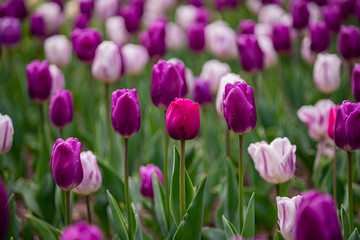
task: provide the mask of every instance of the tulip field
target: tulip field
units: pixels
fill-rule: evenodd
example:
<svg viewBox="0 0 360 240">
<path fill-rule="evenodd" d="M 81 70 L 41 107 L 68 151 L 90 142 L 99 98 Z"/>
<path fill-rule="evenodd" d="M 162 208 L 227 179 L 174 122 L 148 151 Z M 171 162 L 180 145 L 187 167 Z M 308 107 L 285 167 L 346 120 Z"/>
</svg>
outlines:
<svg viewBox="0 0 360 240">
<path fill-rule="evenodd" d="M 251 239 L 302 240 L 358 240 L 360 236 L 360 141 L 360 0 L 4 0 L 0 5 L 0 239 L 89 240 L 140 240 L 155 239 L 178 240 L 245 240 Z"/>
</svg>

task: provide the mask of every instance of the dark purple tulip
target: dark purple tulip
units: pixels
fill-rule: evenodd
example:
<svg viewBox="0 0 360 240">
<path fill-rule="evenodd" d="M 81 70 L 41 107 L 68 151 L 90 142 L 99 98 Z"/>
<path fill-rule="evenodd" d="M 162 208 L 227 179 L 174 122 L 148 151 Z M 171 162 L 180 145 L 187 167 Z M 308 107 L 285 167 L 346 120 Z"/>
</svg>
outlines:
<svg viewBox="0 0 360 240">
<path fill-rule="evenodd" d="M 130 5 L 138 8 L 140 15 L 141 16 L 143 15 L 145 0 L 131 0 L 130 3 Z"/>
<path fill-rule="evenodd" d="M 341 11 L 342 13 L 343 19 L 345 19 L 354 11 L 354 7 L 355 3 L 357 0 L 328 0 L 329 4 L 335 4 L 340 6 L 341 7 Z"/>
<path fill-rule="evenodd" d="M 202 51 L 204 49 L 205 45 L 205 27 L 203 24 L 199 23 L 194 23 L 190 25 L 189 25 L 187 29 L 187 33 L 189 46 L 193 51 L 198 52 Z"/>
<path fill-rule="evenodd" d="M 120 135 L 125 138 L 129 138 L 130 137 L 139 131 L 141 122 L 141 118 L 139 102 L 137 93 L 137 89 L 128 90 L 130 89 L 120 89 L 112 93 L 111 110 L 111 118 L 113 127 L 116 132 Z"/>
<path fill-rule="evenodd" d="M 149 164 L 145 166 L 140 166 L 140 170 L 141 182 L 141 194 L 146 197 L 153 199 L 153 187 L 152 178 L 154 172 L 156 174 L 158 178 L 160 183 L 163 185 L 163 176 L 161 170 L 156 166 L 152 164 Z"/>
<path fill-rule="evenodd" d="M 322 6 L 326 4 L 327 4 L 328 0 L 308 0 L 309 2 L 313 2 L 320 6 Z"/>
<path fill-rule="evenodd" d="M 323 16 L 324 16 L 324 20 L 326 24 L 330 30 L 335 32 L 339 31 L 341 24 L 343 20 L 343 16 L 341 11 L 341 7 L 337 4 L 328 4 L 322 8 Z"/>
<path fill-rule="evenodd" d="M 219 10 L 222 10 L 226 8 L 236 7 L 236 6 L 238 2 L 237 0 L 214 0 L 216 8 Z"/>
<path fill-rule="evenodd" d="M 310 13 L 309 12 L 307 4 L 307 2 L 302 0 L 297 0 L 293 2 L 291 8 L 291 12 L 292 16 L 293 24 L 292 24 L 295 29 L 302 29 L 308 26 Z"/>
<path fill-rule="evenodd" d="M 80 0 L 79 2 L 80 8 L 80 12 L 84 14 L 91 15 L 92 12 L 94 8 L 94 0 Z"/>
<path fill-rule="evenodd" d="M 354 14 L 358 22 L 360 23 L 360 1 L 356 1 L 354 4 Z"/>
<path fill-rule="evenodd" d="M 287 52 L 291 50 L 291 35 L 290 30 L 291 30 L 289 26 L 281 23 L 275 23 L 273 26 L 271 38 L 273 43 L 274 49 L 279 52 Z"/>
<path fill-rule="evenodd" d="M 198 7 L 197 10 L 196 18 L 196 22 L 199 23 L 208 24 L 210 22 L 211 18 L 209 10 L 203 7 Z"/>
<path fill-rule="evenodd" d="M 243 19 L 245 20 L 240 20 L 237 30 L 238 34 L 254 34 L 255 26 L 256 24 L 254 20 L 250 19 Z"/>
<path fill-rule="evenodd" d="M 302 194 L 302 198 L 299 204 L 296 214 L 296 221 L 295 225 L 296 233 L 296 240 L 316 240 L 320 239 L 325 240 L 342 240 L 342 234 L 341 232 L 334 202 L 330 195 L 320 193 L 314 190 L 311 190 Z"/>
<path fill-rule="evenodd" d="M 73 117 L 73 100 L 71 92 L 67 90 L 59 89 L 54 94 L 51 98 L 49 109 L 49 113 L 51 122 L 57 127 L 59 128 L 63 128 L 64 127 L 72 121 Z"/>
<path fill-rule="evenodd" d="M 87 223 L 83 222 L 79 222 L 66 228 L 63 232 L 60 238 L 60 240 L 103 240 L 103 236 L 101 230 L 95 225 L 88 225 Z"/>
<path fill-rule="evenodd" d="M 354 97 L 357 102 L 360 102 L 360 64 L 358 63 L 357 62 L 354 66 L 352 73 L 352 79 L 351 77 L 352 85 L 352 93 Z"/>
<path fill-rule="evenodd" d="M 50 165 L 52 169 L 52 174 L 56 184 L 65 191 L 69 191 L 73 189 L 78 186 L 82 182 L 83 178 L 83 169 L 80 158 L 81 144 L 76 138 L 69 138 L 65 140 L 60 138 L 56 140 L 52 150 Z"/>
<path fill-rule="evenodd" d="M 87 14 L 81 13 L 77 15 L 74 20 L 73 27 L 74 29 L 78 28 L 80 29 L 84 29 L 88 27 L 90 20 L 91 16 Z"/>
<path fill-rule="evenodd" d="M 154 105 L 162 110 L 166 110 L 171 102 L 177 97 L 181 97 L 183 94 L 185 86 L 186 88 L 185 82 L 182 75 L 179 71 L 179 67 L 172 63 L 167 62 L 163 60 L 159 60 L 158 63 L 153 66 L 152 71 L 151 94 L 151 98 Z"/>
<path fill-rule="evenodd" d="M 27 11 L 25 3 L 23 0 L 9 0 L 0 4 L 0 17 L 5 17 L 5 16 L 17 18 L 21 20 L 27 17 Z"/>
<path fill-rule="evenodd" d="M 251 87 L 245 82 L 237 82 L 233 84 L 229 83 L 225 87 L 225 91 L 223 97 L 223 102 L 224 116 L 227 122 L 229 128 L 233 130 L 236 133 L 242 135 L 248 133 L 253 130 L 256 124 L 257 120 L 256 110 L 253 91 Z"/>
<path fill-rule="evenodd" d="M 184 97 L 187 93 L 188 87 L 187 89 L 186 72 L 186 67 L 182 61 L 178 59 L 175 58 L 168 61 L 169 63 L 173 64 L 178 71 L 182 79 L 184 84 L 182 88 L 181 89 L 181 93 L 180 97 Z"/>
<path fill-rule="evenodd" d="M 205 105 L 212 102 L 212 98 L 213 99 L 210 87 L 210 81 L 207 80 L 202 78 L 196 78 L 195 80 L 193 92 L 193 99 L 201 105 Z"/>
<path fill-rule="evenodd" d="M 124 19 L 126 28 L 129 33 L 135 33 L 139 28 L 139 26 L 141 18 L 141 13 L 138 7 L 134 6 L 127 6 L 120 9 L 120 17 L 121 15 Z"/>
<path fill-rule="evenodd" d="M 196 7 L 202 7 L 203 5 L 203 0 L 188 0 L 188 3 Z"/>
<path fill-rule="evenodd" d="M 261 2 L 263 5 L 272 4 L 276 4 L 281 5 L 279 1 L 280 0 L 261 0 Z"/>
<path fill-rule="evenodd" d="M 8 231 L 9 223 L 10 220 L 9 215 L 9 210 L 7 193 L 6 189 L 1 179 L 1 174 L 0 176 L 0 220 L 0 239 L 5 239 L 6 235 Z"/>
<path fill-rule="evenodd" d="M 248 72 L 256 72 L 262 70 L 264 66 L 264 54 L 260 47 L 256 38 L 256 36 L 249 34 L 241 34 L 238 38 L 237 40 L 237 44 L 239 52 L 240 57 L 240 61 L 244 70 Z"/>
<path fill-rule="evenodd" d="M 21 24 L 19 19 L 11 17 L 3 17 L 5 18 L 0 18 L 0 40 L 4 45 L 11 46 L 16 44 L 20 41 L 21 37 Z"/>
<path fill-rule="evenodd" d="M 323 22 L 318 22 L 310 25 L 311 44 L 310 47 L 313 52 L 320 52 L 324 51 L 329 47 L 331 38 L 330 31 L 326 24 Z"/>
<path fill-rule="evenodd" d="M 338 35 L 337 42 L 337 47 L 339 52 L 344 59 L 347 60 L 355 59 L 359 58 L 360 54 L 360 47 L 359 30 L 357 27 L 353 26 L 341 26 L 340 31 Z"/>
<path fill-rule="evenodd" d="M 337 109 L 336 115 L 334 135 L 335 143 L 337 147 L 344 150 L 348 152 L 352 152 L 360 148 L 360 129 L 358 125 L 360 117 L 360 103 L 352 103 L 347 100 L 345 100 Z"/>
<path fill-rule="evenodd" d="M 41 62 L 38 60 L 33 60 L 31 63 L 26 66 L 26 70 L 28 83 L 28 91 L 30 98 L 36 101 L 42 102 L 48 99 L 50 95 L 52 86 L 52 79 L 47 61 L 45 60 Z"/>
<path fill-rule="evenodd" d="M 42 15 L 35 13 L 33 13 L 30 18 L 30 31 L 32 35 L 39 37 L 44 37 L 45 35 L 45 22 Z"/>
<path fill-rule="evenodd" d="M 101 32 L 96 29 L 88 28 L 84 29 L 75 29 L 71 34 L 71 38 L 73 45 L 74 52 L 75 52 L 80 61 L 87 62 L 92 62 L 94 58 L 96 49 L 98 45 L 102 42 L 102 36 Z"/>
<path fill-rule="evenodd" d="M 154 22 L 149 28 L 147 32 L 143 32 L 140 36 L 140 40 L 142 45 L 147 48 L 150 57 L 154 57 L 156 56 L 160 57 L 164 55 L 166 51 L 165 34 L 165 22 L 162 20 L 157 20 L 159 21 Z"/>
</svg>

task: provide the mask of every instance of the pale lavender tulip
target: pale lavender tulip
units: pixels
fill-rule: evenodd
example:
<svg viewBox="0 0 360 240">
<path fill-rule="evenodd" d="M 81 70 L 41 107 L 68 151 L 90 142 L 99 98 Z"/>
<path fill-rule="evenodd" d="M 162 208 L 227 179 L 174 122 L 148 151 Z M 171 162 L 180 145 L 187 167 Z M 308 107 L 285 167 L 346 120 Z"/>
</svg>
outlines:
<svg viewBox="0 0 360 240">
<path fill-rule="evenodd" d="M 147 49 L 141 45 L 131 44 L 127 44 L 122 47 L 122 52 L 124 60 L 125 70 L 127 74 L 132 75 L 138 75 L 142 73 L 144 71 L 145 67 L 149 60 L 149 57 Z"/>
<path fill-rule="evenodd" d="M 335 91 L 339 88 L 340 84 L 340 80 L 341 60 L 336 54 L 330 54 L 324 53 L 326 54 L 318 54 L 314 65 L 313 74 L 313 78 L 316 88 L 322 92 L 322 93 L 329 94 Z"/>
<path fill-rule="evenodd" d="M 259 13 L 258 18 L 259 22 L 264 23 L 271 24 L 271 25 L 275 23 L 282 22 L 283 20 L 283 16 L 285 15 L 285 11 L 279 5 L 275 4 L 270 4 L 263 7 L 262 7 Z"/>
<path fill-rule="evenodd" d="M 96 16 L 103 20 L 104 21 L 111 17 L 116 15 L 117 12 L 119 7 L 119 3 L 118 0 L 95 0 L 94 11 Z"/>
<path fill-rule="evenodd" d="M 221 62 L 215 59 L 208 61 L 204 63 L 200 76 L 201 77 L 210 81 L 211 85 L 211 91 L 215 93 L 218 89 L 219 84 L 221 77 L 222 77 L 226 74 L 231 72 L 230 66 L 226 63 Z"/>
<path fill-rule="evenodd" d="M 11 149 L 13 140 L 13 136 L 14 132 L 13 126 L 11 118 L 7 115 L 2 115 L 0 112 L 0 154 L 3 154 L 7 152 Z"/>
<path fill-rule="evenodd" d="M 285 240 L 295 240 L 295 223 L 297 210 L 302 198 L 302 197 L 298 195 L 291 198 L 291 199 L 287 197 L 280 197 L 278 196 L 276 197 L 278 213 L 278 221 L 282 235 L 283 236 Z"/>
<path fill-rule="evenodd" d="M 40 5 L 40 6 L 34 13 L 42 18 L 44 24 L 44 28 L 43 30 L 45 35 L 48 36 L 57 33 L 59 30 L 64 21 L 64 16 L 59 5 L 53 2 L 47 2 Z"/>
<path fill-rule="evenodd" d="M 130 38 L 130 36 L 126 29 L 125 22 L 122 16 L 114 16 L 107 19 L 105 25 L 107 37 L 112 41 L 118 43 L 122 45 L 128 42 Z"/>
<path fill-rule="evenodd" d="M 70 41 L 68 40 L 66 36 L 62 35 L 55 35 L 50 37 L 45 40 L 44 45 L 45 54 L 46 58 L 50 64 L 54 64 L 61 68 L 67 66 L 69 63 L 71 59 L 72 53 L 72 45 Z"/>
<path fill-rule="evenodd" d="M 301 55 L 304 61 L 311 65 L 314 64 L 314 63 L 316 59 L 316 55 L 311 49 L 311 39 L 308 37 L 304 37 L 302 41 L 301 48 Z"/>
<path fill-rule="evenodd" d="M 166 34 L 165 37 L 166 47 L 172 50 L 179 50 L 183 48 L 185 44 L 186 40 L 185 33 L 183 29 L 178 25 L 172 22 L 168 22 L 166 25 L 165 30 Z"/>
<path fill-rule="evenodd" d="M 60 89 L 64 89 L 65 87 L 65 80 L 64 75 L 62 72 L 56 65 L 53 64 L 49 66 L 49 70 L 52 78 L 52 86 L 50 95 L 52 96 L 56 91 Z"/>
<path fill-rule="evenodd" d="M 260 47 L 264 54 L 264 62 L 265 68 L 270 68 L 277 64 L 278 58 L 277 53 L 274 48 L 271 38 L 267 37 L 269 36 L 262 35 L 257 37 L 258 43 Z"/>
</svg>

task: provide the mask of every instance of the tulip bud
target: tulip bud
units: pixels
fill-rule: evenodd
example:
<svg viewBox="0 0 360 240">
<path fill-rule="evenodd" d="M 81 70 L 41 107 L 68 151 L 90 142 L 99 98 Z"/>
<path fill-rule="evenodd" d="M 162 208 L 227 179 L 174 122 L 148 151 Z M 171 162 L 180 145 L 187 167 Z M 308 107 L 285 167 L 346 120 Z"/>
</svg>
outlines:
<svg viewBox="0 0 360 240">
<path fill-rule="evenodd" d="M 212 99 L 212 94 L 210 90 L 210 82 L 206 79 L 200 78 L 196 78 L 195 80 L 195 84 L 193 92 L 193 99 L 201 105 L 205 105 L 211 103 Z"/>
<path fill-rule="evenodd" d="M 311 45 L 311 50 L 314 52 L 320 52 L 324 51 L 329 47 L 330 43 L 330 32 L 328 28 L 324 22 L 318 22 L 310 25 Z"/>
<path fill-rule="evenodd" d="M 32 35 L 39 37 L 45 37 L 45 23 L 44 19 L 42 15 L 35 12 L 31 14 L 30 21 L 30 31 Z"/>
<path fill-rule="evenodd" d="M 65 140 L 60 138 L 56 140 L 52 150 L 50 165 L 52 169 L 52 174 L 56 184 L 65 191 L 70 191 L 76 187 L 82 182 L 83 178 L 83 170 L 80 158 L 81 143 L 75 138 L 69 138 Z"/>
<path fill-rule="evenodd" d="M 95 52 L 98 46 L 101 42 L 102 41 L 102 37 L 101 32 L 95 29 L 87 28 L 85 29 L 75 29 L 71 34 L 71 38 L 73 45 L 74 52 L 75 52 L 80 61 L 85 62 L 92 62 L 95 56 Z"/>
<path fill-rule="evenodd" d="M 0 154 L 4 154 L 10 150 L 12 146 L 13 138 L 14 131 L 12 122 L 11 118 L 7 115 L 2 115 L 0 112 Z"/>
<path fill-rule="evenodd" d="M 152 179 L 154 172 L 157 176 L 159 181 L 163 186 L 163 178 L 161 170 L 156 166 L 152 164 L 149 164 L 145 166 L 140 166 L 140 170 L 141 182 L 141 194 L 146 197 L 153 199 L 153 184 Z"/>
<path fill-rule="evenodd" d="M 360 115 L 360 103 L 352 103 L 346 100 L 337 108 L 336 115 L 334 137 L 336 146 L 341 149 L 348 152 L 352 152 L 360 148 L 360 141 L 359 143 L 360 135 L 360 130 L 357 126 Z"/>
<path fill-rule="evenodd" d="M 51 98 L 49 109 L 49 114 L 51 122 L 57 127 L 59 128 L 63 128 L 72 121 L 73 117 L 73 100 L 71 92 L 67 90 L 59 89 L 54 94 Z"/>
<path fill-rule="evenodd" d="M 264 62 L 263 57 L 264 59 L 264 54 L 261 49 L 259 45 L 255 36 L 247 34 L 243 34 L 238 37 L 237 42 L 238 49 L 240 57 L 240 61 L 242 66 L 245 71 L 250 72 L 257 72 L 262 70 L 263 68 Z"/>
<path fill-rule="evenodd" d="M 254 34 L 255 29 L 255 25 L 256 25 L 255 21 L 251 19 L 245 19 L 240 21 L 237 29 L 238 34 Z"/>
<path fill-rule="evenodd" d="M 64 89 L 65 85 L 65 81 L 64 76 L 61 70 L 55 65 L 51 65 L 50 64 L 49 69 L 51 75 L 52 81 L 52 86 L 50 95 L 53 96 L 53 95 L 56 91 L 60 89 Z"/>
<path fill-rule="evenodd" d="M 292 22 L 292 24 L 295 29 L 300 29 L 306 28 L 309 22 L 309 17 L 310 15 L 308 7 L 306 1 L 298 0 L 294 1 L 293 1 L 291 8 Z"/>
<path fill-rule="evenodd" d="M 316 55 L 311 49 L 311 41 L 309 37 L 304 37 L 302 41 L 301 48 L 301 55 L 304 61 L 308 63 L 309 64 L 314 64 L 314 63 L 316 59 Z"/>
<path fill-rule="evenodd" d="M 94 12 L 95 10 L 95 15 L 104 21 L 113 16 L 115 16 L 119 7 L 119 3 L 118 0 L 97 0 L 96 2 L 95 0 Z"/>
<path fill-rule="evenodd" d="M 0 18 L 0 37 L 1 43 L 8 46 L 12 46 L 17 44 L 20 41 L 21 37 L 21 24 L 19 20 L 19 19 L 11 17 L 3 17 L 5 18 Z"/>
<path fill-rule="evenodd" d="M 130 37 L 125 25 L 125 21 L 123 17 L 119 16 L 115 16 L 107 19 L 106 24 L 106 32 L 107 36 L 110 40 L 120 44 L 122 45 L 128 42 Z"/>
<path fill-rule="evenodd" d="M 259 36 L 257 37 L 259 45 L 264 54 L 264 62 L 265 68 L 269 68 L 272 67 L 277 64 L 278 58 L 277 53 L 274 48 L 273 43 L 270 37 L 264 36 Z"/>
<path fill-rule="evenodd" d="M 44 47 L 46 59 L 48 60 L 50 64 L 54 64 L 60 67 L 64 67 L 68 65 L 71 59 L 72 49 L 72 47 L 70 41 L 63 35 L 55 35 L 51 37 L 50 37 L 45 40 Z"/>
<path fill-rule="evenodd" d="M 296 235 L 295 228 L 295 219 L 298 208 L 302 198 L 301 196 L 297 195 L 290 199 L 291 198 L 285 197 L 281 197 L 277 196 L 276 198 L 278 215 L 278 221 L 283 238 L 287 240 L 295 240 L 295 233 Z"/>
<path fill-rule="evenodd" d="M 66 228 L 63 232 L 60 238 L 60 240 L 103 240 L 103 236 L 101 230 L 95 225 L 89 225 L 83 222 L 79 222 Z"/>
<path fill-rule="evenodd" d="M 211 87 L 211 91 L 214 92 L 218 91 L 218 87 L 220 82 L 220 79 L 227 74 L 231 72 L 230 66 L 226 63 L 221 62 L 215 59 L 211 59 L 204 63 L 200 76 L 201 78 L 206 79 L 210 81 Z"/>
<path fill-rule="evenodd" d="M 356 1 L 354 4 L 354 14 L 358 22 L 360 22 L 360 1 Z"/>
<path fill-rule="evenodd" d="M 170 22 L 169 22 L 166 24 L 165 33 L 166 31 L 165 40 L 167 48 L 174 50 L 180 50 L 185 44 L 185 34 L 181 27 L 174 23 Z"/>
<path fill-rule="evenodd" d="M 229 128 L 233 130 L 236 134 L 243 135 L 253 130 L 256 124 L 257 120 L 256 110 L 254 96 L 252 88 L 245 82 L 235 82 L 234 84 L 228 83 L 225 87 L 225 91 L 223 97 L 223 102 L 224 116 Z"/>
<path fill-rule="evenodd" d="M 339 31 L 341 24 L 343 20 L 342 12 L 341 11 L 341 7 L 337 4 L 328 4 L 322 8 L 322 12 L 324 17 L 324 20 L 327 26 L 330 30 L 335 32 Z"/>
<path fill-rule="evenodd" d="M 317 102 L 314 106 L 308 106 L 310 105 L 303 106 L 298 110 L 297 114 L 299 118 L 303 123 L 307 125 L 308 129 L 308 133 L 311 138 L 316 141 L 321 141 L 328 138 L 327 131 L 327 127 L 329 116 L 329 112 L 331 108 L 335 106 L 335 105 L 331 100 L 327 99 L 322 99 Z"/>
<path fill-rule="evenodd" d="M 285 14 L 285 12 L 283 8 L 276 4 L 270 4 L 262 7 L 258 15 L 258 20 L 260 23 L 264 23 L 272 25 L 275 23 L 283 22 L 282 21 L 282 19 Z"/>
<path fill-rule="evenodd" d="M 329 112 L 329 119 L 328 123 L 327 132 L 328 136 L 332 139 L 334 139 L 334 131 L 335 125 L 336 113 L 338 106 L 338 105 L 336 106 L 331 108 Z"/>
<path fill-rule="evenodd" d="M 341 26 L 340 31 L 338 35 L 337 42 L 337 46 L 338 50 L 342 57 L 346 60 L 356 59 L 359 58 L 360 54 L 360 45 L 359 34 L 359 30 L 357 27 L 353 26 Z"/>
<path fill-rule="evenodd" d="M 338 89 L 340 85 L 340 75 L 341 61 L 339 57 L 335 54 L 318 54 L 314 65 L 313 76 L 314 82 L 316 87 L 322 92 L 326 94 L 332 93 Z"/>
<path fill-rule="evenodd" d="M 36 101 L 42 102 L 47 100 L 49 97 L 51 92 L 52 84 L 52 77 L 49 70 L 49 67 L 46 61 L 41 62 L 38 60 L 33 60 L 31 63 L 26 66 L 26 70 L 28 83 L 28 91 L 30 98 Z"/>
<path fill-rule="evenodd" d="M 273 26 L 273 29 L 271 37 L 272 41 L 273 41 L 274 49 L 279 52 L 287 52 L 291 50 L 291 42 L 290 31 L 290 27 L 286 25 L 281 23 L 278 23 Z"/>
<path fill-rule="evenodd" d="M 296 146 L 291 144 L 289 140 L 290 139 L 286 138 L 277 138 L 269 144 L 264 141 L 258 142 L 254 144 L 249 144 L 248 151 L 254 162 L 255 168 L 263 179 L 268 182 L 274 184 L 278 184 L 283 183 L 291 179 L 295 172 L 296 154 L 295 156 Z"/>
<path fill-rule="evenodd" d="M 199 23 L 195 23 L 188 26 L 187 31 L 189 47 L 194 51 L 199 52 L 203 50 L 205 46 L 205 36 L 204 25 Z"/>
<path fill-rule="evenodd" d="M 178 71 L 184 83 L 183 88 L 182 86 L 180 97 L 184 97 L 187 93 L 187 78 L 186 80 L 187 73 L 187 69 L 182 60 L 181 60 L 177 58 L 172 58 L 167 61 L 168 63 L 173 64 Z"/>
<path fill-rule="evenodd" d="M 215 5 L 217 9 L 221 11 L 222 10 L 228 8 L 236 7 L 236 6 L 238 2 L 237 0 L 215 0 Z"/>
<path fill-rule="evenodd" d="M 135 6 L 126 6 L 120 9 L 120 17 L 121 15 L 124 19 L 126 28 L 129 33 L 134 33 L 139 29 L 140 19 L 141 17 L 139 9 Z"/>
<path fill-rule="evenodd" d="M 5 239 L 6 236 L 8 231 L 10 220 L 10 214 L 9 210 L 7 193 L 6 189 L 1 179 L 1 174 L 0 177 L 0 217 L 1 215 L 0 222 L 0 239 Z M 1 117 L 1 113 L 0 115 Z"/>
<path fill-rule="evenodd" d="M 170 137 L 176 140 L 189 140 L 194 138 L 198 135 L 200 127 L 200 111 L 198 103 L 194 103 L 188 99 L 179 98 L 175 98 L 175 100 L 170 104 L 166 113 L 166 125 L 167 131 Z"/>
<path fill-rule="evenodd" d="M 126 73 L 130 75 L 138 75 L 140 74 L 144 71 L 145 67 L 149 60 L 147 49 L 141 45 L 129 44 L 127 44 L 122 47 L 122 53 L 124 58 L 124 62 Z"/>
<path fill-rule="evenodd" d="M 358 63 L 356 63 L 353 68 L 351 80 L 352 86 L 352 93 L 354 97 L 357 102 L 360 102 L 360 64 Z"/>
<path fill-rule="evenodd" d="M 25 4 L 26 3 L 22 0 L 7 0 L 7 1 L 0 3 L 0 17 L 13 17 L 22 20 L 27 17 L 27 10 Z"/>
<path fill-rule="evenodd" d="M 164 21 L 160 20 L 158 20 L 153 23 L 149 28 L 147 32 L 143 32 L 140 36 L 140 40 L 142 45 L 147 48 L 149 55 L 151 58 L 156 56 L 160 57 L 164 55 L 166 51 L 165 34 L 165 27 L 166 25 Z"/>
<path fill-rule="evenodd" d="M 102 183 L 102 178 L 98 165 L 96 156 L 90 151 L 85 151 L 87 152 L 81 152 L 80 157 L 81 162 L 84 174 L 83 180 L 82 180 L 81 184 L 74 189 L 74 192 L 80 195 L 89 195 L 97 191 L 100 187 Z"/>
<path fill-rule="evenodd" d="M 80 29 L 84 29 L 88 27 L 90 20 L 90 15 L 82 13 L 79 14 L 75 17 L 73 25 L 73 29 L 79 28 Z"/>
<path fill-rule="evenodd" d="M 94 0 L 79 0 L 79 2 L 80 12 L 84 14 L 91 15 L 92 12 L 94 8 Z"/>
<path fill-rule="evenodd" d="M 206 9 L 201 7 L 197 8 L 192 5 L 180 5 L 176 10 L 175 17 L 177 25 L 178 24 L 184 29 L 185 29 L 192 24 L 197 23 L 201 23 L 206 24 L 209 20 L 210 18 L 209 13 Z"/>
<path fill-rule="evenodd" d="M 111 110 L 111 118 L 113 127 L 116 132 L 124 138 L 128 138 L 135 134 L 139 131 L 141 122 L 141 118 L 139 102 L 137 93 L 136 89 L 129 90 L 129 89 L 120 89 L 112 93 Z"/>
<path fill-rule="evenodd" d="M 296 215 L 296 222 L 295 226 L 296 232 L 296 240 L 314 240 L 318 239 L 327 240 L 338 239 L 342 239 L 342 234 L 340 229 L 339 222 L 337 217 L 336 208 L 333 199 L 329 195 L 320 193 L 314 190 L 312 190 L 302 194 L 302 198 L 299 204 Z"/>
<path fill-rule="evenodd" d="M 64 16 L 62 11 L 59 5 L 53 2 L 47 2 L 40 5 L 40 7 L 33 12 L 33 18 L 31 22 L 31 28 L 32 28 L 37 31 L 32 32 L 34 35 L 42 37 L 51 35 L 56 34 L 59 30 L 64 21 Z M 35 25 L 40 24 L 37 26 Z"/>
</svg>

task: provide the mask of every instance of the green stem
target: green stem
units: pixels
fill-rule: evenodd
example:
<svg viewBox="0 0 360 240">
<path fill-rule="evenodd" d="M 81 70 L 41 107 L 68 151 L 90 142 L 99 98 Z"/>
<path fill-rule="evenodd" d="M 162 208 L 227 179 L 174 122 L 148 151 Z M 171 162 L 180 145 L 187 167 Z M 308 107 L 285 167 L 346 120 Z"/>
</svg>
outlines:
<svg viewBox="0 0 360 240">
<path fill-rule="evenodd" d="M 95 79 L 92 76 L 91 67 L 88 67 L 88 71 L 89 75 L 88 79 L 84 79 L 89 81 L 89 93 L 91 97 L 90 98 L 88 108 L 89 121 L 90 121 L 89 125 L 90 129 L 90 133 L 92 134 L 92 139 L 96 139 L 96 131 L 95 126 L 96 128 L 95 121 L 95 103 L 96 95 L 94 87 L 94 83 Z M 93 144 L 92 149 L 94 149 L 95 145 L 94 141 L 89 141 Z"/>
<path fill-rule="evenodd" d="M 66 226 L 69 226 L 70 225 L 70 221 L 71 217 L 70 216 L 70 191 L 65 191 L 65 195 L 66 207 Z"/>
<path fill-rule="evenodd" d="M 153 223 L 156 223 L 155 208 L 155 204 L 153 199 L 152 201 L 152 211 L 153 219 Z M 156 224 L 152 224 L 153 228 L 153 239 L 156 240 Z"/>
<path fill-rule="evenodd" d="M 169 215 L 169 196 L 170 196 L 169 192 L 168 173 L 168 152 L 169 136 L 167 132 L 166 125 L 165 123 L 164 136 L 165 141 L 164 152 L 164 176 L 165 194 L 166 194 L 165 201 L 166 206 L 165 207 L 166 216 L 168 217 Z M 165 113 L 166 115 L 166 112 Z"/>
<path fill-rule="evenodd" d="M 59 136 L 62 140 L 63 138 L 63 129 L 61 127 L 59 130 Z"/>
<path fill-rule="evenodd" d="M 334 153 L 333 170 L 333 198 L 335 203 L 336 209 L 338 205 L 337 204 L 337 193 L 336 195 L 337 191 L 336 174 L 336 146 L 334 146 Z"/>
<path fill-rule="evenodd" d="M 128 138 L 124 138 L 124 142 L 125 158 L 124 164 L 125 178 L 125 190 L 126 206 L 128 218 L 128 229 L 129 239 L 131 240 L 133 239 L 132 224 L 131 215 L 131 211 L 129 191 L 129 173 L 128 154 Z"/>
<path fill-rule="evenodd" d="M 348 158 L 348 187 L 349 205 L 349 209 L 350 223 L 351 233 L 354 228 L 354 223 L 353 225 L 354 220 L 353 211 L 353 202 L 352 185 L 352 161 L 351 156 L 352 158 L 352 154 L 351 152 L 347 152 Z"/>
<path fill-rule="evenodd" d="M 181 145 L 180 164 L 180 222 L 181 222 L 184 216 L 186 211 L 185 196 L 185 140 L 181 140 Z"/>
<path fill-rule="evenodd" d="M 90 205 L 89 195 L 88 195 L 84 198 L 86 198 L 87 214 L 88 218 L 88 223 L 91 224 L 92 224 L 91 210 Z"/>
<path fill-rule="evenodd" d="M 43 151 L 40 153 L 41 157 L 39 160 L 39 162 L 37 163 L 38 169 L 37 168 L 38 177 L 39 182 L 45 174 L 46 172 L 47 166 L 46 162 L 47 162 L 46 156 L 48 155 L 43 150 L 48 151 L 46 144 L 45 124 L 44 117 L 44 108 L 43 103 L 40 103 L 39 106 L 40 124 L 41 139 L 41 143 Z"/>
<path fill-rule="evenodd" d="M 275 185 L 276 189 L 276 196 L 280 196 L 280 184 L 277 184 Z"/>
<path fill-rule="evenodd" d="M 226 157 L 229 158 L 230 158 L 230 130 L 228 126 L 226 126 Z"/>
<path fill-rule="evenodd" d="M 239 211 L 239 230 L 241 233 L 243 226 L 243 135 L 239 135 L 239 207 L 238 205 Z"/>
<path fill-rule="evenodd" d="M 109 84 L 107 83 L 105 83 L 104 88 L 104 94 L 105 106 L 106 118 L 106 122 L 108 137 L 110 146 L 109 153 L 109 162 L 111 165 L 112 161 L 113 147 L 112 135 L 111 132 L 111 114 L 109 102 Z"/>
</svg>

